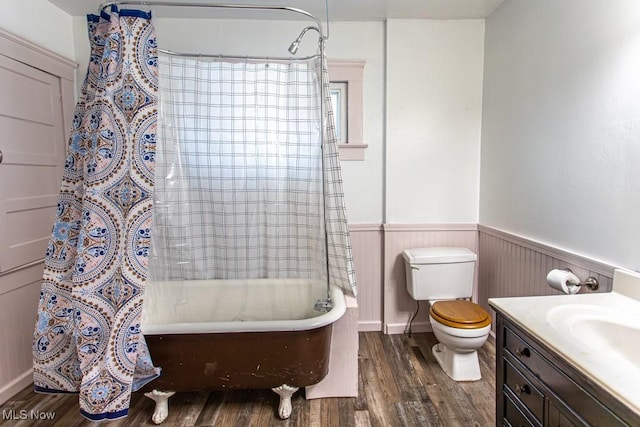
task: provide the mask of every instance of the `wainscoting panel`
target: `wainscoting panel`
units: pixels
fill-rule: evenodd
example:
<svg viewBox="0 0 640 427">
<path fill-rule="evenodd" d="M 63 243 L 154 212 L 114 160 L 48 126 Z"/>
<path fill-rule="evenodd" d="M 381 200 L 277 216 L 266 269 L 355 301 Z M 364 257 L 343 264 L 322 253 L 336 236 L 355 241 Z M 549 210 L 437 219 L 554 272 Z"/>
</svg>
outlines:
<svg viewBox="0 0 640 427">
<path fill-rule="evenodd" d="M 550 295 L 561 293 L 549 287 L 546 282 L 546 275 L 550 270 L 569 268 L 581 279 L 585 279 L 590 276 L 596 277 L 600 285 L 598 292 L 606 292 L 611 290 L 614 266 L 607 264 L 547 245 L 499 230 L 490 227 L 479 225 L 479 258 L 478 279 L 479 287 L 478 298 L 479 304 L 488 309 L 487 299 L 495 297 Z M 579 292 L 591 292 L 585 288 Z"/>
<path fill-rule="evenodd" d="M 378 224 L 351 224 L 350 229 L 353 251 L 354 262 L 358 284 L 359 331 L 382 331 L 382 303 L 383 299 L 382 286 L 383 265 L 382 260 L 382 226 Z"/>
<path fill-rule="evenodd" d="M 37 313 L 37 308 L 42 278 L 42 263 L 19 271 L 0 276 L 0 324 L 5 326 L 0 329 L 0 405 L 27 385 L 32 381 L 32 342 Z M 6 288 L 11 290 L 5 292 Z"/>
<path fill-rule="evenodd" d="M 452 247 L 465 247 L 477 253 L 477 224 L 386 224 L 383 226 L 384 232 L 384 302 L 383 306 L 384 332 L 391 334 L 404 332 L 410 319 L 416 311 L 416 301 L 411 298 L 406 289 L 405 267 L 402 252 L 406 249 L 414 248 L 443 246 Z M 431 331 L 428 319 L 428 303 L 424 300 L 420 305 L 419 313 L 412 323 L 412 331 Z"/>
</svg>

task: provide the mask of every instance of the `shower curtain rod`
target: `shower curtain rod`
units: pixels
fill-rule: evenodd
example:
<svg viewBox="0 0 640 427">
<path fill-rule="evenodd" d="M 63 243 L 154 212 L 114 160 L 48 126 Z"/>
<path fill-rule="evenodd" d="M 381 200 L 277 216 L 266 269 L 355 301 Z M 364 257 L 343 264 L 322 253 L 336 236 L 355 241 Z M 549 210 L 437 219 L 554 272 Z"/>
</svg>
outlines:
<svg viewBox="0 0 640 427">
<path fill-rule="evenodd" d="M 212 54 L 193 53 L 185 52 L 177 52 L 158 48 L 157 51 L 166 55 L 173 56 L 195 58 L 205 58 L 227 60 L 233 60 L 253 62 L 276 62 L 285 63 L 301 61 L 301 62 L 310 60 L 321 57 L 318 54 L 304 57 L 283 57 L 261 56 L 242 56 L 234 55 Z"/>
<path fill-rule="evenodd" d="M 108 7 L 114 5 L 138 5 L 142 7 L 152 6 L 167 7 L 207 8 L 229 9 L 242 10 L 260 10 L 287 11 L 303 15 L 314 21 L 318 28 L 319 35 L 322 40 L 326 41 L 329 37 L 324 34 L 322 23 L 316 16 L 302 9 L 287 6 L 267 5 L 245 4 L 227 4 L 209 3 L 187 2 L 185 3 L 177 2 L 148 1 L 144 0 L 132 1 L 123 0 L 104 3 L 100 6 L 100 11 Z"/>
</svg>

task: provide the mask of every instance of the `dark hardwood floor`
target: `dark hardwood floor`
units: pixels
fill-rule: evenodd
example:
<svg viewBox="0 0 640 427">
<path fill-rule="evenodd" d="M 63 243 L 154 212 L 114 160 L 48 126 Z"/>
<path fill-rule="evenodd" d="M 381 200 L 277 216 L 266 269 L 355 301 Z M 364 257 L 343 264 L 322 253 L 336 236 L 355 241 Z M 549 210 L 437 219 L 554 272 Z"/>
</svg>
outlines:
<svg viewBox="0 0 640 427">
<path fill-rule="evenodd" d="M 385 335 L 376 332 L 360 333 L 359 370 L 359 397 L 304 400 L 304 391 L 298 391 L 292 399 L 293 411 L 290 420 L 280 420 L 277 414 L 278 396 L 269 390 L 255 390 L 212 392 L 178 393 L 169 400 L 169 416 L 162 426 L 320 426 L 475 426 L 486 427 L 495 425 L 495 346 L 491 337 L 479 352 L 482 380 L 475 382 L 454 382 L 440 369 L 431 352 L 431 347 L 436 341 L 432 333 L 414 333 L 411 338 L 405 335 Z M 70 427 L 99 425 L 83 418 L 79 413 L 77 395 L 43 395 L 34 393 L 30 386 L 0 406 L 3 416 L 14 410 L 17 415 L 22 410 L 55 413 L 54 421 L 12 420 L 0 419 L 1 426 L 27 426 L 38 425 Z M 122 426 L 151 426 L 154 403 L 139 393 L 133 394 L 128 418 L 107 423 L 109 427 Z"/>
</svg>

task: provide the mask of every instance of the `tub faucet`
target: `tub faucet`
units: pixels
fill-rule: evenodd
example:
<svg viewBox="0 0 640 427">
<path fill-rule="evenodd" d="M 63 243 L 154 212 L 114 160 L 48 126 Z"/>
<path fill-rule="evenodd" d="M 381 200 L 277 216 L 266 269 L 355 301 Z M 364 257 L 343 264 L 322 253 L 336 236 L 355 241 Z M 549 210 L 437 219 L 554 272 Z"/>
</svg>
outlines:
<svg viewBox="0 0 640 427">
<path fill-rule="evenodd" d="M 331 310 L 332 308 L 332 304 L 330 299 L 318 299 L 314 306 L 315 311 L 323 312 L 327 312 Z"/>
</svg>

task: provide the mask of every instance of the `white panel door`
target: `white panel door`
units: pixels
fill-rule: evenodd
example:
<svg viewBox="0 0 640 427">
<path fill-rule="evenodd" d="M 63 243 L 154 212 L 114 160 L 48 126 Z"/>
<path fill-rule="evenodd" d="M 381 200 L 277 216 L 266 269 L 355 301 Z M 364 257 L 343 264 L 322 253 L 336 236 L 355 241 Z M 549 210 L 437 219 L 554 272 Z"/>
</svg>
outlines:
<svg viewBox="0 0 640 427">
<path fill-rule="evenodd" d="M 51 233 L 63 169 L 65 140 L 62 119 L 61 83 L 58 77 L 0 55 L 0 148 L 2 155 L 0 166 L 0 273 L 38 260 L 44 257 L 47 242 Z"/>
</svg>

